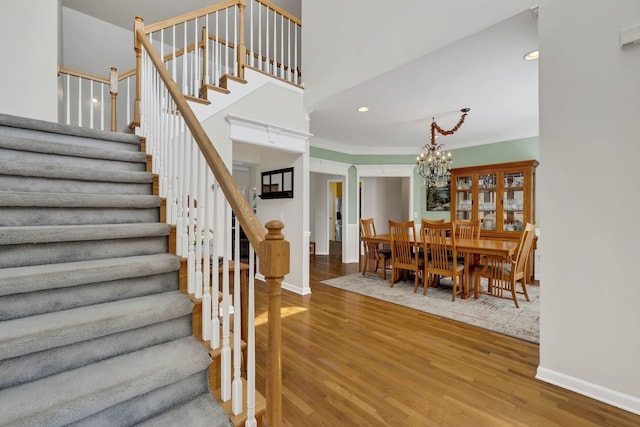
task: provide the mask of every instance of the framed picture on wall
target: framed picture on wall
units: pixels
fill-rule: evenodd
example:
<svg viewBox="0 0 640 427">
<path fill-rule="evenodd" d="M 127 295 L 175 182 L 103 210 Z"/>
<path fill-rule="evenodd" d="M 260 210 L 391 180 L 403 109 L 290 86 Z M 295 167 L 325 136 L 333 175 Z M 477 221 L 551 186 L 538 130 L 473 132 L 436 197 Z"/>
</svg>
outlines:
<svg viewBox="0 0 640 427">
<path fill-rule="evenodd" d="M 450 202 L 451 198 L 450 185 L 450 181 L 447 181 L 447 183 L 443 185 L 439 186 L 427 186 L 426 193 L 426 211 L 450 211 Z"/>
<path fill-rule="evenodd" d="M 262 172 L 261 174 L 262 182 L 262 191 L 260 197 L 264 199 L 293 198 L 293 167 L 288 168 Z"/>
</svg>

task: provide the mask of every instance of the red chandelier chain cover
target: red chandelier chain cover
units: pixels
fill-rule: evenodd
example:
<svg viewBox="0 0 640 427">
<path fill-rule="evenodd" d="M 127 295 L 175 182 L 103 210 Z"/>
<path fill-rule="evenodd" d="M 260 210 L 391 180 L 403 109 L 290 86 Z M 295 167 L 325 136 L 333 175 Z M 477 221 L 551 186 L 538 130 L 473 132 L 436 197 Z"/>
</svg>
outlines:
<svg viewBox="0 0 640 427">
<path fill-rule="evenodd" d="M 461 117 L 457 124 L 450 130 L 446 130 L 442 128 L 436 123 L 434 118 L 432 118 L 431 129 L 431 144 L 435 146 L 435 131 L 437 130 L 440 134 L 445 135 L 450 135 L 455 133 L 461 126 L 464 122 L 464 121 L 467 114 L 468 113 L 464 112 Z"/>
</svg>

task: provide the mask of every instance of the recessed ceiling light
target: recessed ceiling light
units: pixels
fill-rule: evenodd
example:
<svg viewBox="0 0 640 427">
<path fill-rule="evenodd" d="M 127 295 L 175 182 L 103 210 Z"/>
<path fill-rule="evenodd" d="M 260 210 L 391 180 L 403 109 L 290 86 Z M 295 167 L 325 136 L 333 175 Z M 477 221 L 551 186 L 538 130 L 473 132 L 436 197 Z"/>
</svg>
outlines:
<svg viewBox="0 0 640 427">
<path fill-rule="evenodd" d="M 539 50 L 536 49 L 536 50 L 531 51 L 524 55 L 523 59 L 524 59 L 528 61 L 535 60 L 539 59 Z"/>
<path fill-rule="evenodd" d="M 369 108 L 365 106 L 362 106 L 358 108 L 357 111 L 361 112 L 365 112 L 369 111 Z"/>
<path fill-rule="evenodd" d="M 94 103 L 98 103 L 98 99 L 96 98 L 92 98 L 92 102 Z"/>
</svg>

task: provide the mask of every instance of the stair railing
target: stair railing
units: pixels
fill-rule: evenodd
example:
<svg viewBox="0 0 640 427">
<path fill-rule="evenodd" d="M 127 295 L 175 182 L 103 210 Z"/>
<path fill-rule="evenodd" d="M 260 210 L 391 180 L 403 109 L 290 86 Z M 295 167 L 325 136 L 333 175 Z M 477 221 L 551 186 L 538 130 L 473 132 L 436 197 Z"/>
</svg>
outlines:
<svg viewBox="0 0 640 427">
<path fill-rule="evenodd" d="M 265 232 L 206 133 L 188 104 L 182 90 L 174 80 L 154 45 L 154 38 L 144 26 L 141 18 L 135 18 L 135 37 L 136 67 L 138 71 L 135 108 L 147 151 L 152 157 L 153 172 L 159 176 L 158 192 L 166 201 L 166 221 L 176 226 L 178 255 L 188 258 L 188 290 L 197 298 L 202 298 L 203 338 L 214 348 L 222 347 L 220 396 L 224 402 L 231 400 L 232 412 L 236 414 L 243 412 L 241 368 L 241 293 L 239 275 L 239 227 L 236 226 L 233 304 L 229 287 L 229 264 L 231 248 L 231 210 L 247 237 L 251 246 L 248 296 L 247 351 L 247 426 L 255 426 L 255 354 L 253 308 L 253 252 L 257 252 L 261 272 L 268 286 L 268 329 L 266 375 L 266 403 L 265 424 L 271 426 L 281 426 L 281 328 L 280 308 L 281 282 L 289 270 L 289 245 L 280 231 L 285 226 L 279 221 L 267 222 Z M 222 257 L 222 285 L 218 284 L 218 274 L 211 274 L 210 268 L 217 268 L 218 257 Z M 217 289 L 222 289 L 222 304 L 215 296 Z M 234 343 L 230 342 L 230 330 L 234 330 Z M 233 310 L 233 325 L 230 324 L 230 315 Z"/>
<path fill-rule="evenodd" d="M 261 0 L 249 0 L 250 4 L 245 14 L 249 22 L 245 36 L 247 48 L 246 64 L 253 68 L 284 80 L 298 85 L 302 84 L 300 68 L 301 60 L 301 36 L 302 22 L 297 18 L 267 1 Z"/>
<path fill-rule="evenodd" d="M 103 130 L 122 131 L 126 130 L 133 118 L 133 107 L 135 84 L 135 68 L 119 75 L 115 67 L 111 67 L 108 77 L 102 77 L 59 66 L 58 71 L 58 76 L 60 80 L 61 96 L 59 103 L 59 121 L 66 124 Z M 123 92 L 122 96 L 118 98 L 118 92 Z"/>
</svg>

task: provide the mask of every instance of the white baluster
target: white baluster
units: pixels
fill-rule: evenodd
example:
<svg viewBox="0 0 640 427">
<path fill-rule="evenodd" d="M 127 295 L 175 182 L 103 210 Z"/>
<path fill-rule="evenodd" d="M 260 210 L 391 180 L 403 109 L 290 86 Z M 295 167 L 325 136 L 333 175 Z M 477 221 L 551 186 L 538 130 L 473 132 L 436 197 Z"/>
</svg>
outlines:
<svg viewBox="0 0 640 427">
<path fill-rule="evenodd" d="M 245 423 L 245 427 L 257 427 L 257 422 L 255 418 L 255 307 L 254 284 L 254 274 L 255 270 L 254 255 L 254 248 L 249 244 L 249 273 L 248 293 L 247 297 L 248 301 L 247 308 L 248 308 L 247 317 L 247 383 L 247 419 Z"/>
<path fill-rule="evenodd" d="M 294 78 L 293 82 L 298 84 L 300 83 L 298 80 L 298 70 L 297 72 L 298 64 L 298 42 L 297 44 L 298 36 L 298 26 L 296 23 L 295 27 L 294 40 Z"/>
<path fill-rule="evenodd" d="M 100 119 L 100 130 L 104 130 L 104 83 L 100 82 L 100 105 L 99 109 Z"/>
<path fill-rule="evenodd" d="M 204 41 L 204 51 L 203 64 L 208 64 L 205 68 L 205 75 L 203 76 L 203 80 L 206 84 L 210 83 L 209 80 L 210 71 L 209 68 L 209 53 L 210 55 L 209 48 L 209 15 L 207 13 L 205 23 L 205 29 L 204 33 L 205 37 L 203 43 Z"/>
<path fill-rule="evenodd" d="M 198 32 L 198 17 L 195 17 L 194 24 L 194 47 L 192 55 L 192 62 L 193 66 L 192 73 L 192 79 L 191 83 L 192 89 L 192 96 L 198 97 L 199 93 L 198 94 L 199 81 L 198 79 L 200 70 L 199 69 L 199 56 L 198 41 L 199 37 Z"/>
<path fill-rule="evenodd" d="M 250 60 L 250 65 L 255 68 L 255 54 L 253 33 L 254 23 L 254 17 L 253 13 L 254 1 L 250 0 L 250 36 L 249 38 L 250 40 L 248 48 L 249 48 L 250 56 L 251 62 Z"/>
<path fill-rule="evenodd" d="M 229 52 L 230 48 L 229 43 L 229 18 L 228 14 L 229 8 L 226 8 L 225 11 L 225 58 L 224 63 L 226 68 L 225 73 L 229 73 L 230 68 L 229 65 L 230 64 L 229 57 Z"/>
<path fill-rule="evenodd" d="M 185 186 L 185 172 L 186 152 L 184 127 L 185 125 L 184 120 L 179 120 L 177 132 L 178 132 L 177 142 L 178 156 L 178 170 L 177 199 L 178 205 L 177 214 L 178 216 L 177 221 L 178 249 L 177 253 L 182 257 L 187 256 L 188 246 L 188 241 L 186 212 L 187 194 Z"/>
<path fill-rule="evenodd" d="M 287 80 L 292 81 L 292 76 L 291 55 L 291 26 L 292 22 L 291 20 L 287 20 L 287 38 L 288 36 L 287 43 L 287 67 L 288 71 L 287 76 Z"/>
<path fill-rule="evenodd" d="M 269 8 L 265 6 L 265 46 L 266 50 L 265 57 L 265 70 L 268 74 L 269 73 L 271 72 L 269 68 L 270 59 L 269 50 L 270 46 L 270 42 L 269 35 L 270 37 L 269 24 Z"/>
<path fill-rule="evenodd" d="M 199 299 L 202 298 L 203 291 L 202 288 L 203 281 L 202 268 L 203 259 L 202 254 L 203 240 L 205 236 L 204 221 L 204 199 L 203 194 L 204 190 L 203 186 L 204 160 L 197 148 L 197 144 L 194 144 L 195 149 L 196 163 L 194 169 L 196 170 L 195 185 L 197 197 L 195 201 L 197 204 L 197 214 L 196 218 L 197 230 L 194 235 L 196 243 L 195 260 L 196 269 L 195 284 L 195 297 Z"/>
<path fill-rule="evenodd" d="M 78 78 L 78 126 L 82 126 L 82 79 Z"/>
<path fill-rule="evenodd" d="M 280 69 L 279 76 L 282 78 L 286 77 L 285 76 L 285 71 L 284 50 L 284 15 L 280 15 L 281 19 L 280 38 Z"/>
<path fill-rule="evenodd" d="M 262 25 L 262 7 L 261 3 L 258 3 L 258 61 L 259 69 L 264 71 L 264 64 L 262 60 L 262 29 L 261 31 Z"/>
<path fill-rule="evenodd" d="M 69 125 L 71 122 L 71 90 L 70 79 L 71 77 L 68 73 L 65 78 L 65 91 L 64 89 L 65 98 L 64 103 L 65 103 L 67 115 L 65 123 Z"/>
<path fill-rule="evenodd" d="M 211 316 L 212 292 L 210 290 L 210 286 L 212 269 L 218 267 L 212 263 L 210 248 L 213 236 L 210 235 L 211 226 L 210 222 L 211 208 L 211 173 L 208 167 L 204 171 L 204 196 L 203 206 L 204 204 L 204 227 L 205 231 L 204 258 L 203 264 L 204 270 L 203 275 L 204 279 L 203 281 L 202 314 L 202 333 L 204 341 L 211 341 Z"/>
<path fill-rule="evenodd" d="M 214 55 L 216 63 L 214 70 L 215 71 L 214 80 L 214 85 L 219 87 L 220 81 L 220 73 L 218 68 L 220 65 L 220 45 L 218 29 L 219 29 L 219 12 L 217 11 L 215 12 L 216 22 L 214 48 L 215 50 Z"/>
<path fill-rule="evenodd" d="M 214 182 L 213 203 L 213 222 L 212 227 L 214 231 L 213 236 L 214 241 L 213 246 L 213 254 L 212 267 L 213 271 L 212 278 L 212 303 L 211 326 L 211 334 L 210 348 L 215 349 L 220 348 L 220 327 L 219 304 L 219 291 L 220 287 L 219 280 L 219 266 L 218 261 L 220 254 L 220 246 L 219 242 L 223 241 L 220 234 L 223 231 L 217 226 L 220 222 L 219 218 L 220 194 L 221 192 L 218 184 Z"/>
<path fill-rule="evenodd" d="M 188 271 L 188 292 L 192 295 L 195 291 L 195 245 L 193 244 L 195 229 L 196 228 L 195 219 L 196 214 L 195 209 L 195 198 L 193 170 L 195 168 L 191 167 L 185 171 L 185 178 L 187 179 L 188 199 L 188 219 L 189 235 L 190 239 L 189 244 L 189 249 L 187 261 Z M 193 148 L 194 142 L 191 134 L 189 132 L 188 137 L 187 157 L 190 161 L 186 165 L 193 165 L 194 163 Z"/>
<path fill-rule="evenodd" d="M 183 22 L 183 49 L 182 62 L 183 66 L 182 81 L 182 90 L 184 94 L 188 94 L 187 71 L 187 50 L 188 46 L 187 41 L 187 22 Z"/>
<path fill-rule="evenodd" d="M 240 244 L 240 224 L 236 217 L 235 223 L 234 262 L 234 300 L 233 304 L 234 308 L 234 319 L 233 368 L 232 401 L 232 412 L 236 415 L 242 412 L 243 403 L 242 398 L 241 359 L 242 351 L 240 337 L 242 328 L 241 321 L 241 298 L 240 275 L 240 254 L 239 250 Z"/>
<path fill-rule="evenodd" d="M 234 10 L 234 24 L 233 29 L 234 27 L 233 46 L 232 54 L 234 67 L 233 76 L 239 76 L 238 67 L 238 57 L 237 53 L 238 41 L 237 33 L 238 27 L 238 8 L 236 5 L 233 10 Z"/>
<path fill-rule="evenodd" d="M 166 220 L 168 224 L 175 224 L 175 213 L 176 207 L 174 191 L 175 181 L 175 170 L 176 158 L 174 132 L 175 114 L 172 113 L 176 110 L 174 104 L 172 97 L 167 97 L 168 101 L 167 124 L 167 151 L 168 155 L 167 162 L 167 184 L 166 207 Z"/>
<path fill-rule="evenodd" d="M 224 201 L 224 241 L 223 250 L 224 256 L 223 260 L 222 289 L 222 339 L 221 362 L 221 400 L 226 403 L 231 397 L 231 362 L 230 337 L 230 327 L 229 323 L 230 309 L 229 276 L 229 251 L 231 236 L 231 228 L 230 226 L 231 212 L 228 202 Z"/>
<path fill-rule="evenodd" d="M 126 123 L 128 126 L 131 122 L 130 107 L 131 103 L 130 82 L 132 78 L 133 77 L 128 77 L 126 80 L 126 94 L 127 92 L 126 101 Z"/>
</svg>

